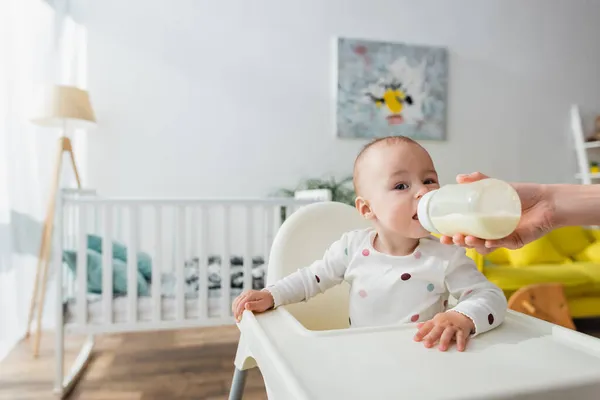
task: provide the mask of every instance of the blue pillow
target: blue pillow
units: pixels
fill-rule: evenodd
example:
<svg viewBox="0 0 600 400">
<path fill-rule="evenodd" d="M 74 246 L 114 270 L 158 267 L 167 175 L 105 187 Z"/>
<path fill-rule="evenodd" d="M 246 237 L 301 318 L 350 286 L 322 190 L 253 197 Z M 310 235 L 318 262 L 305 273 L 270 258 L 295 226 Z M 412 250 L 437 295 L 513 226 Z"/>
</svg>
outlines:
<svg viewBox="0 0 600 400">
<path fill-rule="evenodd" d="M 102 294 L 102 254 L 88 248 L 87 253 L 87 276 L 88 292 Z M 127 264 L 121 260 L 113 258 L 112 262 L 113 272 L 113 294 L 122 295 L 127 295 Z M 77 252 L 73 250 L 63 250 L 63 260 L 75 276 L 77 272 Z M 137 275 L 137 286 L 138 296 L 149 296 L 149 287 L 143 275 L 138 270 Z"/>
<path fill-rule="evenodd" d="M 137 258 L 138 270 L 149 283 L 152 277 L 152 260 L 149 254 L 142 252 L 137 252 Z M 112 251 L 113 253 L 113 258 L 127 263 L 127 248 L 124 244 L 117 241 L 113 241 Z M 102 237 L 95 235 L 88 235 L 88 248 L 102 254 L 102 244 L 103 240 Z"/>
</svg>

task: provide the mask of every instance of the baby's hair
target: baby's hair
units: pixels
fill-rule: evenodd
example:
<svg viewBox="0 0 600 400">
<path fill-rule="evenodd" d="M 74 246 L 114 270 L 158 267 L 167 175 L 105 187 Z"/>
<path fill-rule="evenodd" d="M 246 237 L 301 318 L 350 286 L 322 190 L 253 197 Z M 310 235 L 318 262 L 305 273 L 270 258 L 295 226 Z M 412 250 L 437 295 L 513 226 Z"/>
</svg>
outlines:
<svg viewBox="0 0 600 400">
<path fill-rule="evenodd" d="M 359 166 L 367 151 L 376 145 L 394 145 L 402 143 L 414 144 L 418 146 L 422 146 L 417 142 L 409 137 L 403 136 L 387 136 L 385 137 L 377 138 L 371 141 L 364 146 L 358 154 L 356 158 L 354 163 L 353 174 L 353 184 L 355 193 L 358 195 L 358 184 Z"/>
</svg>

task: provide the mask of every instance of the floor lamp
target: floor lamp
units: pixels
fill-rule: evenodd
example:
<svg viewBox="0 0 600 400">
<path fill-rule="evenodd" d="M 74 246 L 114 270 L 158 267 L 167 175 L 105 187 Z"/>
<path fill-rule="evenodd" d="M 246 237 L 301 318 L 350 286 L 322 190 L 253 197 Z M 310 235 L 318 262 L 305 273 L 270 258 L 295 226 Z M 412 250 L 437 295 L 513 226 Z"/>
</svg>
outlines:
<svg viewBox="0 0 600 400">
<path fill-rule="evenodd" d="M 77 129 L 89 127 L 95 125 L 96 119 L 90 101 L 88 92 L 72 86 L 54 85 L 49 88 L 45 88 L 39 98 L 39 105 L 30 121 L 41 126 L 62 129 L 62 134 L 58 141 L 56 157 L 48 204 L 42 233 L 34 287 L 30 305 L 26 336 L 30 335 L 31 327 L 37 305 L 36 335 L 33 347 L 34 357 L 38 357 L 41 334 L 41 321 L 43 313 L 46 290 L 48 268 L 50 252 L 52 245 L 52 237 L 56 199 L 60 184 L 64 152 L 68 153 L 78 187 L 81 190 L 81 182 L 74 155 L 71 141 L 68 136 L 68 129 Z"/>
</svg>

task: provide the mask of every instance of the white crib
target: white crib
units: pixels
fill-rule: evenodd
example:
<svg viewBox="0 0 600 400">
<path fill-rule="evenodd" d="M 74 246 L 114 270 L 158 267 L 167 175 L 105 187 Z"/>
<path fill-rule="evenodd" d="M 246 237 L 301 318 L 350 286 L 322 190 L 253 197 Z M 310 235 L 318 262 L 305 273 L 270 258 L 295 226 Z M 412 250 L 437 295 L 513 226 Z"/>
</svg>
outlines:
<svg viewBox="0 0 600 400">
<path fill-rule="evenodd" d="M 98 196 L 92 191 L 64 191 L 57 200 L 55 239 L 52 264 L 57 278 L 57 302 L 55 392 L 62 396 L 68 394 L 86 366 L 93 348 L 95 334 L 175 329 L 232 324 L 231 305 L 233 298 L 243 290 L 264 287 L 271 243 L 283 220 L 302 206 L 317 201 L 286 198 L 188 199 L 106 198 Z M 64 377 L 64 336 L 69 333 L 87 334 L 88 338 L 69 373 Z"/>
</svg>

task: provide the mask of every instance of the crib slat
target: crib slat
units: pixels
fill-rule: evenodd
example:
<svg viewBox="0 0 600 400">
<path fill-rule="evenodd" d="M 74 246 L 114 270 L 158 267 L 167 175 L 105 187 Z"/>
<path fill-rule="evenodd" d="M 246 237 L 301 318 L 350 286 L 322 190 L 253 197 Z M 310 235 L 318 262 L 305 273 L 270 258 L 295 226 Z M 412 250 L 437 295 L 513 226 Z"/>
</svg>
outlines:
<svg viewBox="0 0 600 400">
<path fill-rule="evenodd" d="M 102 288 L 103 314 L 105 323 L 110 324 L 113 322 L 113 312 L 112 308 L 113 300 L 113 276 L 112 255 L 113 251 L 112 240 L 112 215 L 113 207 L 107 204 L 104 208 L 104 233 L 102 243 Z"/>
<path fill-rule="evenodd" d="M 69 205 L 64 208 L 67 221 L 66 224 L 69 230 L 65 234 L 65 241 L 64 248 L 75 248 L 76 244 L 75 241 L 75 237 L 77 230 L 76 220 L 75 219 L 76 205 Z M 67 290 L 68 296 L 71 299 L 76 296 L 76 280 L 75 275 L 67 266 L 65 270 L 68 277 L 68 286 Z"/>
<path fill-rule="evenodd" d="M 206 207 L 199 207 L 199 215 L 197 227 L 199 227 L 199 236 L 198 241 L 199 247 L 197 252 L 198 256 L 198 266 L 199 284 L 198 295 L 199 319 L 206 319 L 208 316 L 208 265 L 207 258 L 208 254 L 207 250 L 208 244 L 208 222 L 209 224 L 208 213 Z"/>
<path fill-rule="evenodd" d="M 138 271 L 137 264 L 137 252 L 138 232 L 139 228 L 138 223 L 137 207 L 132 205 L 129 209 L 129 240 L 127 260 L 127 288 L 128 310 L 128 320 L 133 323 L 137 321 L 137 299 L 138 301 L 137 282 Z"/>
<path fill-rule="evenodd" d="M 280 227 L 282 222 L 281 219 L 282 206 L 277 206 L 273 207 L 272 216 L 273 214 L 273 220 L 272 224 L 273 234 L 269 243 L 269 250 L 271 247 L 274 239 Z"/>
<path fill-rule="evenodd" d="M 175 271 L 176 273 L 176 317 L 179 322 L 185 319 L 185 306 L 184 299 L 185 291 L 184 258 L 185 234 L 185 208 L 181 206 L 177 208 L 176 233 L 175 231 L 176 241 Z"/>
<path fill-rule="evenodd" d="M 274 236 L 273 229 L 274 223 L 273 212 L 273 208 L 268 206 L 264 206 L 263 209 L 264 231 L 263 241 L 263 248 L 264 260 L 267 265 L 269 258 L 271 246 Z"/>
<path fill-rule="evenodd" d="M 92 222 L 92 227 L 90 230 L 91 233 L 96 234 L 98 233 L 100 228 L 99 219 L 99 215 L 98 206 L 94 204 L 91 208 L 91 212 L 92 214 L 91 218 Z"/>
<path fill-rule="evenodd" d="M 186 298 L 186 260 L 191 255 L 198 258 L 198 299 L 194 301 L 198 307 L 198 321 L 219 318 L 231 318 L 231 255 L 243 254 L 243 279 L 238 281 L 245 290 L 253 288 L 254 256 L 261 255 L 267 265 L 273 238 L 280 228 L 279 211 L 287 204 L 289 214 L 305 203 L 282 199 L 264 201 L 260 199 L 176 199 L 166 200 L 144 199 L 78 198 L 65 198 L 65 215 L 63 226 L 73 225 L 65 234 L 64 243 L 72 242 L 71 248 L 77 250 L 78 260 L 75 272 L 65 271 L 75 279 L 67 279 L 67 286 L 71 286 L 75 304 L 76 323 L 86 325 L 92 321 L 113 324 L 120 322 L 137 323 L 143 321 L 163 322 L 163 318 L 185 322 L 191 315 Z M 96 314 L 88 305 L 87 276 L 87 251 L 88 234 L 97 233 L 103 238 L 102 268 L 105 273 L 102 279 L 103 295 Z M 113 295 L 114 277 L 111 243 L 115 241 L 123 242 L 127 249 L 128 259 L 127 264 L 128 292 L 127 299 L 121 299 L 128 307 L 118 314 Z M 153 280 L 151 286 L 152 304 L 147 313 L 141 313 L 138 289 L 138 251 L 147 249 L 149 245 L 154 253 L 152 265 Z M 165 264 L 175 272 L 176 289 L 174 295 L 175 307 L 167 311 L 163 310 L 161 271 Z M 215 253 L 211 250 L 216 250 L 221 259 L 219 272 L 221 283 L 219 290 L 210 290 L 208 256 Z M 147 232 L 143 231 L 146 221 L 141 213 L 147 207 L 161 209 L 154 217 L 157 223 Z M 187 218 L 192 207 L 199 212 L 201 222 L 192 224 Z M 165 205 L 176 212 L 167 214 L 164 210 Z M 216 207 L 216 214 L 209 213 L 211 207 Z M 190 241 L 197 249 L 189 249 Z M 241 206 L 240 214 L 235 210 Z M 76 212 L 68 213 L 69 208 Z M 245 217 L 246 226 L 242 226 Z M 216 238 L 212 232 L 218 232 Z"/>
<path fill-rule="evenodd" d="M 244 243 L 243 270 L 243 275 L 244 279 L 243 288 L 244 290 L 248 290 L 252 289 L 252 285 L 253 281 L 252 276 L 252 269 L 253 265 L 252 254 L 253 224 L 253 208 L 247 205 L 244 210 L 245 210 L 245 224 L 246 228 L 244 237 L 243 238 Z"/>
<path fill-rule="evenodd" d="M 230 209 L 229 205 L 223 205 L 223 247 L 221 259 L 221 266 L 220 270 L 221 274 L 221 317 L 224 318 L 231 316 L 231 307 L 230 305 L 231 301 L 230 297 L 231 289 L 230 254 L 230 236 L 229 232 L 230 228 Z"/>
<path fill-rule="evenodd" d="M 118 207 L 118 209 L 116 219 L 116 238 L 122 240 L 124 236 L 123 220 L 123 211 L 125 207 Z"/>
<path fill-rule="evenodd" d="M 69 235 L 69 248 L 77 248 L 77 232 L 79 231 L 78 227 L 79 223 L 78 217 L 79 213 L 79 209 L 78 205 L 72 205 L 70 212 L 70 225 L 71 229 Z M 70 286 L 71 296 L 75 298 L 77 289 L 76 290 L 77 283 L 76 278 L 76 274 L 72 274 L 72 280 Z"/>
<path fill-rule="evenodd" d="M 163 262 L 162 245 L 161 235 L 162 231 L 162 206 L 155 206 L 155 230 L 154 234 L 155 244 L 155 258 L 152 264 L 152 297 L 153 321 L 160 321 L 162 317 L 161 314 L 161 271 L 160 269 Z"/>
<path fill-rule="evenodd" d="M 62 385 L 64 374 L 64 347 L 65 343 L 64 336 L 64 313 L 63 305 L 64 297 L 63 286 L 57 285 L 57 289 L 55 293 L 55 331 L 54 335 L 55 339 L 54 343 L 55 361 L 55 389 L 62 389 Z M 59 192 L 56 198 L 56 215 L 55 226 L 56 232 L 55 243 L 55 249 L 52 255 L 52 262 L 55 268 L 56 280 L 60 284 L 63 277 L 63 251 L 66 247 L 65 234 L 65 208 L 63 202 L 63 193 Z"/>
<path fill-rule="evenodd" d="M 87 206 L 85 205 L 80 205 L 77 209 L 78 224 L 77 235 L 77 243 L 78 247 L 77 254 L 77 313 L 79 322 L 81 325 L 85 325 L 87 321 L 87 240 L 86 232 L 87 226 L 86 214 Z"/>
<path fill-rule="evenodd" d="M 263 246 L 264 248 L 264 255 L 268 255 L 270 251 L 270 244 L 273 237 L 273 233 L 272 229 L 273 225 L 273 221 L 272 208 L 265 206 L 264 209 L 264 227 L 265 237 Z"/>
<path fill-rule="evenodd" d="M 60 235 L 60 242 L 62 247 L 55 247 L 62 252 L 63 248 L 69 248 L 68 240 L 69 230 L 69 224 L 68 209 L 63 206 L 61 210 L 62 214 L 61 225 L 61 230 L 55 228 L 58 235 Z M 57 268 L 61 269 L 62 283 L 61 287 L 63 291 L 66 295 L 67 299 L 70 298 L 69 288 L 69 284 L 70 280 L 67 272 L 68 270 L 62 262 L 56 264 Z M 57 237 L 57 243 L 58 241 L 58 236 Z M 62 255 L 61 258 L 62 261 Z"/>
</svg>

